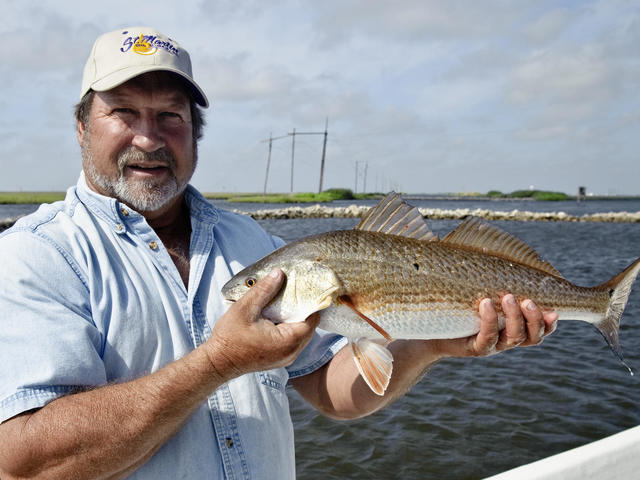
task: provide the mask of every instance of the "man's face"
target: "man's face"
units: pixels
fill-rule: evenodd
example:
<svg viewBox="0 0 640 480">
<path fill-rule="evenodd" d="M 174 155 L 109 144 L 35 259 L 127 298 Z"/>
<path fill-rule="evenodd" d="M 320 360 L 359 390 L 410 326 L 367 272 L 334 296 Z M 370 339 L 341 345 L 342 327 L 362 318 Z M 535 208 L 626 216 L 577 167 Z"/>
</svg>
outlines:
<svg viewBox="0 0 640 480">
<path fill-rule="evenodd" d="M 182 194 L 195 170 L 196 162 L 196 145 L 193 138 L 189 98 L 170 75 L 157 73 L 144 75 L 106 92 L 96 92 L 90 109 L 88 125 L 78 124 L 78 138 L 82 148 L 83 166 L 88 185 L 96 192 L 115 198 L 141 212 L 164 212 L 182 199 Z"/>
</svg>

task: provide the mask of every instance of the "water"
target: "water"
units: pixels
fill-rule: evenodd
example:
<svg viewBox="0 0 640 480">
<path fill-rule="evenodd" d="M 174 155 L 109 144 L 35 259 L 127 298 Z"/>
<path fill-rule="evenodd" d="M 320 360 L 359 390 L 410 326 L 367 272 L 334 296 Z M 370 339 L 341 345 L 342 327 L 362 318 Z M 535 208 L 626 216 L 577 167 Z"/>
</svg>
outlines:
<svg viewBox="0 0 640 480">
<path fill-rule="evenodd" d="M 325 418 L 310 407 L 291 389 L 290 398 L 295 430 L 298 475 L 300 479 L 389 478 L 478 479 L 596 440 L 640 424 L 640 284 L 632 293 L 622 320 L 621 342 L 627 361 L 637 372 L 631 377 L 610 351 L 597 331 L 584 322 L 561 322 L 557 331 L 539 347 L 521 348 L 483 359 L 448 359 L 434 366 L 425 378 L 404 397 L 386 409 L 367 418 L 346 422 L 338 422 Z M 499 226 L 526 241 L 573 282 L 589 286 L 608 280 L 640 255 L 640 224 L 520 222 L 494 222 Z M 267 230 L 289 241 L 304 235 L 337 229 L 351 228 L 357 221 L 352 219 L 302 219 L 298 220 L 265 220 L 260 222 Z M 435 232 L 441 235 L 456 227 L 457 220 L 430 221 Z"/>
<path fill-rule="evenodd" d="M 39 205 L 37 204 L 0 204 L 0 220 L 7 218 L 15 218 L 19 216 L 24 215 L 31 213 L 37 209 Z"/>
<path fill-rule="evenodd" d="M 465 480 L 482 478 L 604 437 L 640 424 L 640 287 L 639 283 L 633 291 L 622 319 L 620 338 L 627 361 L 636 371 L 636 376 L 629 376 L 595 330 L 584 322 L 561 322 L 557 331 L 540 346 L 517 349 L 491 357 L 478 359 L 447 359 L 435 365 L 424 379 L 405 396 L 386 409 L 366 418 L 347 422 L 337 422 L 322 416 L 310 407 L 290 388 L 289 393 L 296 437 L 297 470 L 299 479 L 408 478 Z M 527 242 L 570 280 L 581 285 L 593 285 L 609 279 L 640 255 L 640 224 L 538 222 L 493 222 Z M 513 202 L 443 201 L 416 201 L 412 204 L 433 208 L 483 208 L 499 210 L 561 211 L 576 214 L 571 208 L 584 209 L 584 213 L 640 210 L 640 201 L 568 202 Z M 356 219 L 298 219 L 294 220 L 264 220 L 260 222 L 267 230 L 289 241 L 309 234 L 354 227 Z M 460 222 L 452 220 L 430 221 L 433 230 L 440 235 L 447 233 Z M 12 215 L 7 213 L 6 205 L 0 205 L 0 219 Z M 36 206 L 26 206 L 19 213 L 35 210 Z"/>
</svg>

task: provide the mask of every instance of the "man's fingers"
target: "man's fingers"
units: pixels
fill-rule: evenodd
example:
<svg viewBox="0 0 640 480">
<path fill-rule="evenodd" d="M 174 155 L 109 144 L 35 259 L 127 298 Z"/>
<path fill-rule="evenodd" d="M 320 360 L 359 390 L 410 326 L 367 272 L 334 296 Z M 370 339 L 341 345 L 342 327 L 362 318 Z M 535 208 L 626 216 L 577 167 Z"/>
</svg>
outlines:
<svg viewBox="0 0 640 480">
<path fill-rule="evenodd" d="M 521 303 L 522 314 L 523 314 L 526 321 L 526 325 L 528 336 L 526 343 L 526 345 L 536 345 L 542 342 L 544 336 L 546 331 L 546 327 L 542 312 L 535 304 L 532 300 L 528 299 Z"/>
<path fill-rule="evenodd" d="M 466 338 L 430 341 L 435 351 L 442 356 L 453 356 L 464 357 L 489 355 L 518 346 L 539 345 L 545 336 L 553 332 L 557 326 L 558 314 L 551 311 L 544 312 L 530 300 L 524 300 L 519 305 L 512 294 L 505 294 L 501 300 L 501 305 L 504 316 L 505 324 L 501 330 L 498 314 L 491 299 L 486 297 L 479 303 L 480 329 L 477 334 Z"/>
<path fill-rule="evenodd" d="M 499 336 L 498 316 L 491 300 L 486 298 L 481 301 L 479 307 L 479 311 L 481 319 L 480 330 L 476 336 L 471 338 L 471 344 L 470 349 L 472 354 L 478 356 L 484 356 L 495 352 Z"/>
<path fill-rule="evenodd" d="M 543 320 L 545 324 L 545 332 L 544 337 L 552 333 L 556 330 L 557 326 L 558 317 L 559 317 L 557 313 L 552 311 L 543 312 Z"/>
<path fill-rule="evenodd" d="M 507 294 L 501 299 L 501 304 L 505 317 L 505 327 L 502 332 L 496 348 L 499 351 L 515 347 L 525 342 L 528 337 L 527 330 L 520 307 L 512 294 Z"/>
<path fill-rule="evenodd" d="M 315 328 L 319 326 L 320 320 L 320 314 L 317 312 L 315 312 L 309 316 L 304 323 L 311 326 L 315 331 Z"/>
</svg>

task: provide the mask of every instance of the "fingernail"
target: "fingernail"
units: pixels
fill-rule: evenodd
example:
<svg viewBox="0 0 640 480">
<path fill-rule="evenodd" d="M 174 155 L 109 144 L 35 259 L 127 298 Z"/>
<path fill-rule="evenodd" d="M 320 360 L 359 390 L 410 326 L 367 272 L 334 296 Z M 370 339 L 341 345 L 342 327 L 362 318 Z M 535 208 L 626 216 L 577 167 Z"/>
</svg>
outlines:
<svg viewBox="0 0 640 480">
<path fill-rule="evenodd" d="M 279 277 L 280 275 L 281 270 L 276 268 L 271 271 L 268 276 L 275 279 Z"/>
<path fill-rule="evenodd" d="M 537 308 L 534 302 L 530 300 L 529 301 L 526 306 L 527 310 L 533 311 L 534 310 Z"/>
<path fill-rule="evenodd" d="M 513 295 L 509 294 L 505 296 L 506 302 L 510 305 L 515 305 L 516 303 L 515 297 Z"/>
</svg>

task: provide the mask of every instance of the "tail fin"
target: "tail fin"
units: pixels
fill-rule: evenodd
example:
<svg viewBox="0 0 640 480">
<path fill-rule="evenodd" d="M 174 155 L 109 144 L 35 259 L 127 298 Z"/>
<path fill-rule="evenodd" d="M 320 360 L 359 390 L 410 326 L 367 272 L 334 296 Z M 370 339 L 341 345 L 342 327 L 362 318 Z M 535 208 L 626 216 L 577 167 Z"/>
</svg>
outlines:
<svg viewBox="0 0 640 480">
<path fill-rule="evenodd" d="M 620 319 L 627 303 L 631 288 L 640 270 L 640 257 L 624 270 L 597 288 L 609 290 L 610 300 L 604 319 L 595 325 L 602 334 L 613 351 L 633 376 L 633 371 L 624 361 L 619 343 L 619 336 L 618 334 Z"/>
</svg>

